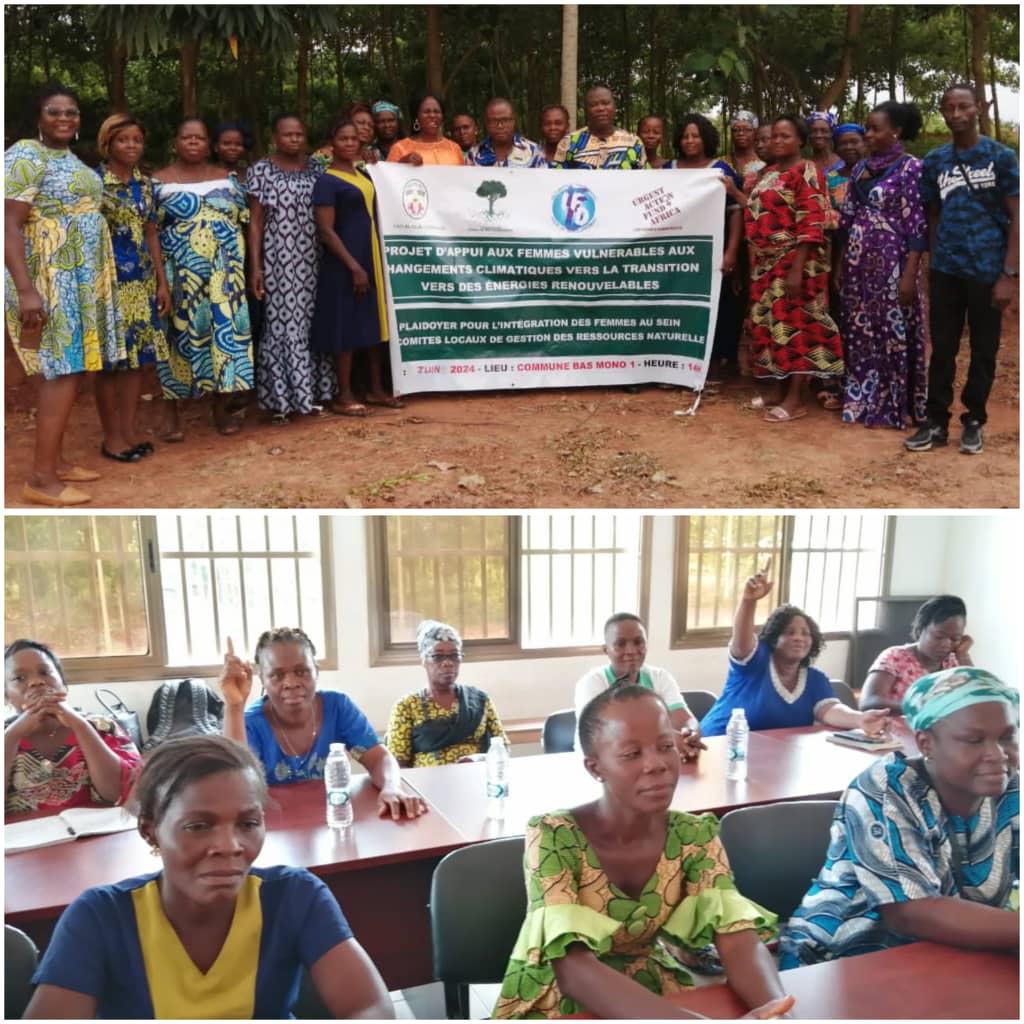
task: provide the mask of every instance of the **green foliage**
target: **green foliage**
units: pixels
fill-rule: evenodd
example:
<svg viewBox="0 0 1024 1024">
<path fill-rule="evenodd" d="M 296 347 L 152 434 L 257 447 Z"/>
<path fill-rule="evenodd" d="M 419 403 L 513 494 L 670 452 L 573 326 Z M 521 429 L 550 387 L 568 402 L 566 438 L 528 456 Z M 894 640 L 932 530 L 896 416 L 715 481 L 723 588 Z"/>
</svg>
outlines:
<svg viewBox="0 0 1024 1024">
<path fill-rule="evenodd" d="M 199 40 L 197 80 L 200 112 L 211 122 L 246 115 L 260 144 L 276 111 L 297 107 L 300 41 L 308 41 L 310 137 L 318 145 L 329 120 L 351 101 L 389 98 L 406 110 L 410 95 L 424 84 L 425 14 L 421 5 L 65 5 L 13 4 L 5 6 L 5 112 L 9 142 L 32 131 L 27 107 L 32 94 L 42 81 L 61 80 L 80 92 L 85 144 L 108 112 L 119 46 L 126 58 L 124 87 L 128 105 L 148 126 L 147 152 L 152 162 L 163 162 L 182 105 L 180 51 L 189 36 Z M 765 117 L 785 109 L 810 110 L 836 77 L 846 25 L 845 5 L 763 5 L 705 6 L 580 5 L 579 93 L 592 84 L 607 84 L 616 92 L 620 122 L 633 128 L 641 115 L 656 112 L 672 122 L 686 112 L 749 107 Z M 515 104 L 522 133 L 537 138 L 541 106 L 558 101 L 562 9 L 557 5 L 532 6 L 491 5 L 442 7 L 442 63 L 447 111 L 466 110 L 478 116 L 488 97 L 504 95 Z M 837 105 L 843 118 L 860 117 L 875 102 L 889 97 L 891 84 L 931 114 L 944 85 L 967 73 L 970 27 L 961 6 L 865 5 L 861 41 L 850 80 Z M 989 44 L 998 81 L 1014 88 L 1019 82 L 1019 7 L 990 5 Z M 1015 119 L 1017 111 L 1001 111 L 1003 120 Z"/>
</svg>

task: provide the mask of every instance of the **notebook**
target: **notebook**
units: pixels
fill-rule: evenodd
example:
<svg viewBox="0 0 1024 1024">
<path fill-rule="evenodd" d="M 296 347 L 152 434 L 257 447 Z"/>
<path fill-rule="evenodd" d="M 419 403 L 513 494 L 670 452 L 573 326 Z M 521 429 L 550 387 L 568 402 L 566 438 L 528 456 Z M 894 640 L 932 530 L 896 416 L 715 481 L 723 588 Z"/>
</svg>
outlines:
<svg viewBox="0 0 1024 1024">
<path fill-rule="evenodd" d="M 54 815 L 6 824 L 4 828 L 4 840 L 5 854 L 39 848 L 73 840 L 81 836 L 96 835 L 130 830 L 136 828 L 136 818 L 121 807 L 102 808 L 70 808 Z"/>
<path fill-rule="evenodd" d="M 857 749 L 867 750 L 873 752 L 882 752 L 902 749 L 902 743 L 895 739 L 877 739 L 870 737 L 861 730 L 856 730 L 841 731 L 829 733 L 827 740 L 833 743 Z"/>
</svg>

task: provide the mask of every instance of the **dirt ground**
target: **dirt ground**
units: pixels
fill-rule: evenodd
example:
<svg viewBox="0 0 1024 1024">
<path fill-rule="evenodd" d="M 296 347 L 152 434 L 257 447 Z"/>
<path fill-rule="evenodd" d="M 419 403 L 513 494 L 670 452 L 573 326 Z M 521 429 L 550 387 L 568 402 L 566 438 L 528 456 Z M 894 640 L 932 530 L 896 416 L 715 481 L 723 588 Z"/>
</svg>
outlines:
<svg viewBox="0 0 1024 1024">
<path fill-rule="evenodd" d="M 173 445 L 156 442 L 157 453 L 136 464 L 120 465 L 99 457 L 100 431 L 91 394 L 78 397 L 64 449 L 69 460 L 102 471 L 103 479 L 86 487 L 93 495 L 92 508 L 548 508 L 994 508 L 1019 506 L 1019 310 L 1016 301 L 1006 313 L 997 381 L 989 407 L 983 455 L 968 457 L 957 452 L 959 426 L 954 420 L 950 447 L 913 455 L 902 448 L 900 432 L 841 425 L 838 415 L 815 407 L 803 421 L 770 425 L 746 405 L 755 391 L 749 378 L 731 378 L 705 393 L 696 416 L 676 417 L 672 412 L 693 402 L 691 393 L 648 388 L 636 395 L 609 388 L 408 396 L 405 410 L 374 409 L 370 418 L 310 417 L 274 427 L 252 406 L 241 434 L 223 438 L 212 427 L 208 402 L 192 403 L 185 416 L 186 442 Z M 6 354 L 6 506 L 18 507 L 32 452 L 35 385 L 24 378 L 8 344 Z M 152 432 L 158 423 L 156 380 L 147 388 L 155 397 L 143 403 L 143 423 Z M 957 394 L 966 368 L 966 343 L 961 354 Z"/>
</svg>

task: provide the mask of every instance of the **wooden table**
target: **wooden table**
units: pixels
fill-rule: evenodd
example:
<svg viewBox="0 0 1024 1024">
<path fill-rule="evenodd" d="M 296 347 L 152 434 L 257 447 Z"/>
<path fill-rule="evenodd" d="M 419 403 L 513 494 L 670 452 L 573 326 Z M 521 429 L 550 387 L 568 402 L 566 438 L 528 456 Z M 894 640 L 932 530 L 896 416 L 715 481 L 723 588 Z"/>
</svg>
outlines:
<svg viewBox="0 0 1024 1024">
<path fill-rule="evenodd" d="M 312 782 L 273 787 L 267 814 L 267 839 L 256 864 L 260 866 L 283 864 L 305 867 L 324 879 L 336 896 L 354 932 L 380 970 L 390 990 L 409 987 L 432 980 L 428 898 L 433 869 L 442 856 L 466 842 L 440 813 L 428 813 L 414 820 L 379 819 L 376 813 L 377 792 L 365 775 L 353 778 L 354 825 L 341 835 L 326 827 L 323 783 Z M 28 932 L 43 948 L 62 910 L 85 889 L 158 870 L 159 864 L 135 831 L 80 839 L 68 843 L 8 855 L 5 859 L 5 919 Z"/>
<path fill-rule="evenodd" d="M 797 1018 L 833 1020 L 910 1019 L 1019 1019 L 1019 956 L 963 950 L 927 942 L 920 942 L 909 945 L 782 972 L 783 989 L 797 998 L 793 1012 Z M 705 986 L 670 999 L 678 1005 L 716 1019 L 735 1019 L 745 1014 L 746 1008 L 727 984 Z"/>
<path fill-rule="evenodd" d="M 696 762 L 684 764 L 671 807 L 677 810 L 723 814 L 734 808 L 788 800 L 837 798 L 851 781 L 880 755 L 839 746 L 825 740 L 829 730 L 817 727 L 756 732 L 750 734 L 747 780 L 736 782 L 725 779 L 725 737 L 706 738 L 707 749 Z M 404 770 L 403 777 L 464 836 L 467 842 L 523 834 L 528 817 L 549 811 L 569 808 L 596 798 L 602 789 L 584 769 L 580 755 L 574 752 L 513 758 L 510 763 L 510 797 L 503 821 L 486 818 L 486 765 L 479 763 Z"/>
</svg>

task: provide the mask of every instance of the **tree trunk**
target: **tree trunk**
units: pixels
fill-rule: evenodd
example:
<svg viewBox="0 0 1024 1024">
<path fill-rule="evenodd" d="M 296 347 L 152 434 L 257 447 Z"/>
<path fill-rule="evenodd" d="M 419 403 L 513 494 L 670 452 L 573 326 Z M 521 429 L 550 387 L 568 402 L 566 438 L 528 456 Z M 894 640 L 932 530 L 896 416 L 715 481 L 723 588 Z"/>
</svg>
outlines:
<svg viewBox="0 0 1024 1024">
<path fill-rule="evenodd" d="M 263 119 L 256 97 L 259 69 L 259 54 L 255 44 L 243 38 L 239 38 L 237 66 L 238 82 L 238 108 L 242 116 L 248 123 L 253 136 L 253 158 L 263 157 L 265 151 L 265 143 L 263 131 Z"/>
<path fill-rule="evenodd" d="M 561 103 L 569 112 L 569 131 L 575 130 L 578 105 L 577 82 L 578 54 L 578 5 L 562 4 L 562 44 L 561 67 L 561 83 L 560 87 Z"/>
<path fill-rule="evenodd" d="M 184 116 L 196 115 L 199 111 L 197 70 L 200 45 L 199 37 L 188 35 L 182 41 L 180 49 L 180 75 L 182 95 L 182 108 Z"/>
<path fill-rule="evenodd" d="M 426 5 L 426 87 L 430 91 L 442 96 L 443 84 L 441 17 L 441 7 L 437 5 Z"/>
<path fill-rule="evenodd" d="M 989 75 L 992 94 L 992 112 L 994 137 L 997 141 L 1002 142 L 1002 134 L 997 95 L 997 76 L 994 56 L 990 51 L 989 58 Z"/>
<path fill-rule="evenodd" d="M 111 44 L 109 56 L 110 61 L 108 81 L 108 98 L 112 112 L 122 113 L 128 110 L 125 85 L 127 58 L 127 52 L 126 45 L 122 39 L 116 37 Z"/>
<path fill-rule="evenodd" d="M 620 49 L 622 60 L 622 108 L 618 112 L 617 123 L 631 125 L 633 120 L 632 101 L 632 49 L 630 45 L 629 7 L 624 4 L 621 8 L 621 36 Z"/>
<path fill-rule="evenodd" d="M 849 79 L 855 53 L 859 50 L 861 27 L 863 16 L 863 5 L 849 4 L 846 10 L 846 26 L 839 68 L 836 78 L 822 96 L 819 109 L 827 111 L 835 104 L 843 93 Z"/>
<path fill-rule="evenodd" d="M 897 79 L 899 56 L 899 42 L 901 15 L 899 5 L 893 4 L 890 11 L 889 53 L 888 64 L 888 74 L 889 96 L 891 100 L 896 100 Z"/>
<path fill-rule="evenodd" d="M 989 110 L 989 103 L 986 98 L 984 57 L 987 40 L 987 25 L 988 15 L 986 5 L 973 5 L 971 9 L 972 32 L 971 37 L 971 58 L 973 78 L 979 101 L 979 126 L 981 133 L 988 136 L 992 136 L 992 125 Z"/>
<path fill-rule="evenodd" d="M 296 61 L 296 102 L 298 116 L 303 123 L 308 124 L 310 119 L 309 61 L 310 61 L 311 35 L 308 25 L 304 22 L 298 32 L 298 47 Z"/>
<path fill-rule="evenodd" d="M 340 110 L 344 102 L 345 95 L 344 82 L 344 59 L 346 51 L 339 34 L 335 39 L 334 53 L 336 82 L 336 106 Z"/>
</svg>

